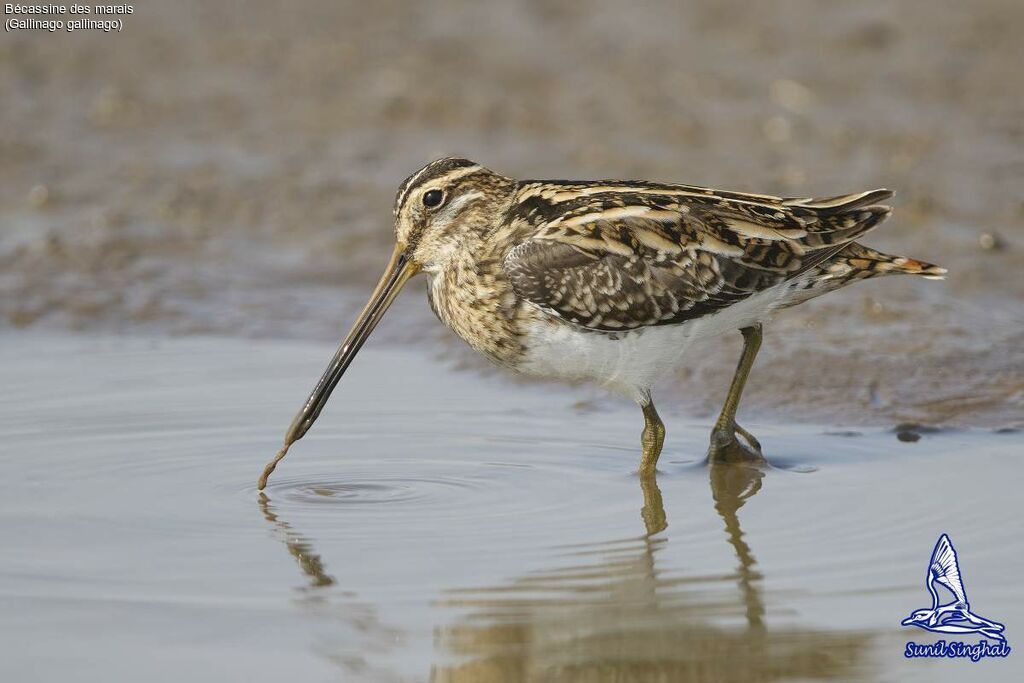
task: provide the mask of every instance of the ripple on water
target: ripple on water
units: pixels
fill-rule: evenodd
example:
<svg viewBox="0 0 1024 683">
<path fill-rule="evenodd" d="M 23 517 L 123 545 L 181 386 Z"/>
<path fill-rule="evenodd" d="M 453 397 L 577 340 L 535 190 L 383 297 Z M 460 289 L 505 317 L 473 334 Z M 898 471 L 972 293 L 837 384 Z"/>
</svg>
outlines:
<svg viewBox="0 0 1024 683">
<path fill-rule="evenodd" d="M 287 478 L 274 484 L 269 490 L 274 500 L 303 505 L 325 505 L 342 507 L 387 504 L 400 504 L 430 505 L 432 501 L 451 496 L 454 491 L 473 489 L 471 482 L 449 478 L 411 478 L 387 480 L 361 481 L 338 477 L 340 478 L 312 482 L 298 478 Z"/>
<path fill-rule="evenodd" d="M 286 460 L 264 490 L 269 506 L 305 534 L 326 542 L 371 538 L 403 543 L 438 534 L 462 539 L 460 545 L 488 537 L 520 538 L 572 536 L 595 527 L 595 516 L 625 512 L 630 523 L 637 517 L 643 498 L 631 478 L 625 476 L 632 464 L 632 455 L 613 451 L 595 452 L 568 439 L 554 446 L 529 448 L 505 438 L 510 434 L 499 432 L 494 439 L 476 436 L 473 447 L 452 452 L 450 428 L 417 438 L 415 456 L 410 456 L 408 442 L 399 437 L 380 437 L 374 442 L 372 455 L 363 450 L 358 456 L 349 437 L 321 439 L 306 444 L 291 463 Z M 254 479 L 236 483 L 235 499 L 254 496 Z M 596 467 L 580 469 L 582 462 Z M 495 553 L 508 551 L 495 546 Z"/>
</svg>

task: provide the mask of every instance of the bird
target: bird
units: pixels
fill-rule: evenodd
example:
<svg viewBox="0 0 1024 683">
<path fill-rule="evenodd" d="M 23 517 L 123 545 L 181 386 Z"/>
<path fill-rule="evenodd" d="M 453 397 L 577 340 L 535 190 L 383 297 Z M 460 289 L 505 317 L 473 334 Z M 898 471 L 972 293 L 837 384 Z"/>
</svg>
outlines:
<svg viewBox="0 0 1024 683">
<path fill-rule="evenodd" d="M 910 625 L 934 632 L 963 634 L 970 633 L 979 633 L 995 640 L 1005 641 L 1003 624 L 986 619 L 973 613 L 968 602 L 959 566 L 957 553 L 947 534 L 942 534 L 935 545 L 929 564 L 926 580 L 926 585 L 933 600 L 932 608 L 916 610 L 900 623 L 906 626 Z M 937 586 L 942 586 L 953 594 L 954 600 L 941 606 Z"/>
<path fill-rule="evenodd" d="M 449 157 L 427 163 L 400 184 L 394 203 L 395 246 L 385 270 L 364 309 L 288 429 L 283 446 L 259 478 L 260 489 L 290 446 L 307 432 L 321 412 L 335 386 L 405 283 L 418 272 L 427 275 L 429 305 L 441 322 L 493 363 L 524 375 L 601 384 L 636 401 L 642 412 L 640 475 L 655 472 L 666 431 L 652 400 L 651 386 L 684 363 L 685 352 L 694 341 L 740 331 L 744 345 L 729 391 L 711 434 L 708 461 L 764 458 L 759 441 L 735 421 L 740 398 L 762 340 L 762 325 L 778 311 L 860 280 L 899 273 L 942 279 L 946 269 L 918 260 L 881 253 L 856 241 L 890 215 L 892 208 L 880 203 L 894 195 L 886 188 L 829 197 L 783 197 L 647 181 L 515 180 L 468 159 Z"/>
</svg>

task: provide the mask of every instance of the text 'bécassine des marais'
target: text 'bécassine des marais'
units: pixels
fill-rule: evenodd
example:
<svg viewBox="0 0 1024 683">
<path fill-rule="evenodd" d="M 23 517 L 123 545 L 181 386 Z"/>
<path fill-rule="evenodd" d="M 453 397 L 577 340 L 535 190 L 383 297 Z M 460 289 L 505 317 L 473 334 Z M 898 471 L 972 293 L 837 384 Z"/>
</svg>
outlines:
<svg viewBox="0 0 1024 683">
<path fill-rule="evenodd" d="M 27 15 L 53 15 L 70 14 L 89 15 L 93 14 L 100 15 L 128 15 L 133 14 L 134 9 L 132 5 L 123 4 L 117 5 L 105 5 L 101 4 L 93 5 L 80 4 L 76 3 L 68 5 L 56 4 L 38 4 L 4 3 L 4 14 Z"/>
</svg>

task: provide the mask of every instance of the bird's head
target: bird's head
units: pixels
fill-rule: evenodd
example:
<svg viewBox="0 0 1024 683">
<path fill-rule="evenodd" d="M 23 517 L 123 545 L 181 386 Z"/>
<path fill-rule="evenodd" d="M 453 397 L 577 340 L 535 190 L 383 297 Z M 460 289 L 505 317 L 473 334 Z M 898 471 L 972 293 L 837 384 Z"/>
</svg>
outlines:
<svg viewBox="0 0 1024 683">
<path fill-rule="evenodd" d="M 403 252 L 413 268 L 431 273 L 439 271 L 469 241 L 482 237 L 494 227 L 497 219 L 507 207 L 514 189 L 514 181 L 499 175 L 470 160 L 458 158 L 445 158 L 430 163 L 408 177 L 398 189 L 394 206 L 396 250 Z"/>
<path fill-rule="evenodd" d="M 910 616 L 902 621 L 900 625 L 917 625 L 926 622 L 931 614 L 931 610 L 923 609 L 912 612 Z"/>
<path fill-rule="evenodd" d="M 515 182 L 466 159 L 444 158 L 427 164 L 404 181 L 398 191 L 394 206 L 396 244 L 389 262 L 369 300 L 321 378 L 292 422 L 285 438 L 286 447 L 303 436 L 317 418 L 344 372 L 408 279 L 422 270 L 429 273 L 437 272 L 467 243 L 484 237 L 507 207 L 515 188 Z"/>
</svg>

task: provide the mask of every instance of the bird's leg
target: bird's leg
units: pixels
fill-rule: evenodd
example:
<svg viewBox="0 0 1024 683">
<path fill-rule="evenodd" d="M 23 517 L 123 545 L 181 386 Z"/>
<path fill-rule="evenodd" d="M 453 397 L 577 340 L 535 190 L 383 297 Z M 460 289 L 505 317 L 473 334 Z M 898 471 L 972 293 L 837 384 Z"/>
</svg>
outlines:
<svg viewBox="0 0 1024 683">
<path fill-rule="evenodd" d="M 743 389 L 761 343 L 762 329 L 759 323 L 741 330 L 744 340 L 744 347 L 725 402 L 712 432 L 708 454 L 708 460 L 712 462 L 727 462 L 741 460 L 763 460 L 758 440 L 736 423 L 735 417 Z M 737 432 L 745 438 L 751 450 L 744 448 L 736 439 Z"/>
<path fill-rule="evenodd" d="M 653 475 L 656 470 L 656 465 L 663 446 L 665 434 L 665 427 L 659 416 L 651 399 L 648 395 L 646 402 L 641 404 L 645 422 L 645 426 L 641 434 L 642 454 L 639 472 L 642 478 Z"/>
</svg>

